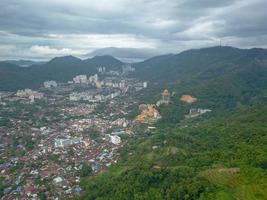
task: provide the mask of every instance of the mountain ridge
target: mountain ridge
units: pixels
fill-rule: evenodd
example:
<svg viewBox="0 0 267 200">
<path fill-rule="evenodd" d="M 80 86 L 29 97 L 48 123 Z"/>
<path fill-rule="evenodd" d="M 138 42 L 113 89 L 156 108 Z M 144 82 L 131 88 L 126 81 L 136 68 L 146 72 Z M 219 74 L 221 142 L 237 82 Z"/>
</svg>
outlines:
<svg viewBox="0 0 267 200">
<path fill-rule="evenodd" d="M 104 55 L 110 55 L 124 62 L 128 62 L 133 63 L 138 61 L 142 61 L 152 57 L 160 54 L 161 53 L 157 50 L 145 48 L 122 48 L 112 47 L 108 47 L 106 48 L 98 49 L 93 51 L 90 53 L 86 54 L 87 57 L 99 56 Z"/>
<path fill-rule="evenodd" d="M 0 62 L 5 62 L 10 64 L 14 64 L 19 66 L 22 67 L 28 67 L 34 65 L 39 65 L 47 63 L 44 61 L 37 61 L 27 60 L 21 59 L 19 60 L 4 60 Z"/>
<path fill-rule="evenodd" d="M 41 86 L 44 81 L 48 80 L 52 80 L 61 81 L 65 82 L 72 79 L 75 75 L 84 74 L 91 75 L 97 72 L 97 67 L 101 66 L 105 66 L 108 70 L 112 70 L 117 68 L 123 65 L 122 62 L 110 56 L 101 56 L 94 58 L 83 60 L 79 58 L 70 55 L 68 56 L 56 57 L 52 59 L 46 63 L 41 65 L 33 65 L 29 67 L 25 68 L 3 62 L 0 66 L 0 90 L 7 91 L 13 91 L 18 89 L 22 89 L 26 87 L 33 88 L 37 88 Z M 14 72 L 13 68 L 17 68 Z M 7 66 L 13 66 L 12 68 Z M 110 63 L 108 62 L 113 61 Z"/>
<path fill-rule="evenodd" d="M 133 65 L 136 69 L 132 76 L 145 80 L 160 82 L 163 88 L 164 82 L 168 82 L 173 83 L 177 80 L 183 79 L 184 81 L 193 77 L 197 82 L 210 80 L 217 77 L 218 78 L 227 74 L 238 74 L 237 71 L 241 72 L 241 65 L 248 73 L 252 72 L 256 77 L 256 71 L 258 70 L 264 75 L 267 63 L 267 50 L 258 48 L 246 49 L 242 49 L 231 47 L 217 46 L 207 48 L 195 49 L 184 51 L 178 54 L 159 55 L 141 62 L 135 63 Z M 100 66 L 105 66 L 109 70 L 119 70 L 124 63 L 121 61 L 109 55 L 104 55 L 82 60 L 73 56 L 56 57 L 44 64 L 30 67 L 24 70 L 18 70 L 12 73 L 12 77 L 8 72 L 7 66 L 4 73 L 3 68 L 0 76 L 0 90 L 11 90 L 20 89 L 25 86 L 30 87 L 39 87 L 43 81 L 48 80 L 66 81 L 79 74 L 89 74 L 96 73 L 96 68 Z M 249 65 L 260 66 L 254 70 Z M 13 79 L 17 80 L 14 83 Z M 27 81 L 27 77 L 30 81 Z M 2 63 L 2 68 L 4 64 Z"/>
</svg>

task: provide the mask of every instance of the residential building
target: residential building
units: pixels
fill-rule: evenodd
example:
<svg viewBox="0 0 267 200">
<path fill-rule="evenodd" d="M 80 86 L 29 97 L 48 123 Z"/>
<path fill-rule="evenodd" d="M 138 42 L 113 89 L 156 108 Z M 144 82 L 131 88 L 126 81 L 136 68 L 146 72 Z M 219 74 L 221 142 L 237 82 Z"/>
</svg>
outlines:
<svg viewBox="0 0 267 200">
<path fill-rule="evenodd" d="M 87 76 L 85 75 L 78 75 L 73 78 L 73 82 L 77 84 L 83 84 L 87 83 Z"/>
<path fill-rule="evenodd" d="M 48 81 L 46 81 L 43 83 L 45 88 L 57 87 L 57 82 L 52 80 Z"/>
<path fill-rule="evenodd" d="M 55 140 L 54 144 L 56 148 L 63 147 L 76 144 L 82 143 L 82 137 L 78 137 L 74 138 L 60 139 L 55 139 Z"/>
</svg>

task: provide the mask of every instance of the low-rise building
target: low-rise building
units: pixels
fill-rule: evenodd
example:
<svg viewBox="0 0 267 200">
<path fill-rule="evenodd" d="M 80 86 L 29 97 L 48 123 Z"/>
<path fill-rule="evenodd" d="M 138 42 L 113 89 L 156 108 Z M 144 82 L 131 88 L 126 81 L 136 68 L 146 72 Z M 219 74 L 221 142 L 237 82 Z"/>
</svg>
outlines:
<svg viewBox="0 0 267 200">
<path fill-rule="evenodd" d="M 56 148 L 59 148 L 71 145 L 82 143 L 82 137 L 78 137 L 74 138 L 60 139 L 55 139 L 55 140 L 54 144 Z"/>
<path fill-rule="evenodd" d="M 87 82 L 87 76 L 85 75 L 78 75 L 73 78 L 73 82 L 77 84 L 86 84 Z"/>
<path fill-rule="evenodd" d="M 185 118 L 191 118 L 196 117 L 200 115 L 204 114 L 208 112 L 210 112 L 213 110 L 207 109 L 196 108 L 192 108 L 188 111 L 190 112 L 186 115 L 185 114 Z"/>
<path fill-rule="evenodd" d="M 29 97 L 34 91 L 30 89 L 25 89 L 23 90 L 19 90 L 16 92 L 16 96 L 23 98 L 24 97 Z"/>
<path fill-rule="evenodd" d="M 108 134 L 108 135 L 110 138 L 110 142 L 116 145 L 120 144 L 121 142 L 121 138 L 117 135 L 112 135 Z"/>
<path fill-rule="evenodd" d="M 52 80 L 48 81 L 46 81 L 43 83 L 45 88 L 57 87 L 57 82 Z"/>
<path fill-rule="evenodd" d="M 32 103 L 36 100 L 34 99 L 39 99 L 39 100 L 43 98 L 44 96 L 44 94 L 39 92 L 35 92 L 31 93 L 31 95 L 29 97 L 31 103 L 32 101 Z"/>
</svg>

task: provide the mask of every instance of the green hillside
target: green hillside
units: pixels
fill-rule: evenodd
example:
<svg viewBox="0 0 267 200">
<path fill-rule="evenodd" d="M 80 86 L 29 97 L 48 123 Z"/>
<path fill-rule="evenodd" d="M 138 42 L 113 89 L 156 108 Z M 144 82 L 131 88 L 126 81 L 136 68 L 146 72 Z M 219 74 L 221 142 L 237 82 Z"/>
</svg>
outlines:
<svg viewBox="0 0 267 200">
<path fill-rule="evenodd" d="M 202 117 L 197 119 L 185 121 L 168 128 L 159 124 L 156 131 L 149 133 L 140 133 L 140 135 L 131 139 L 128 145 L 124 148 L 120 159 L 117 165 L 112 167 L 109 172 L 99 175 L 93 176 L 83 180 L 82 184 L 86 192 L 81 199 L 176 199 L 202 199 L 209 200 L 219 199 L 226 200 L 230 199 L 249 200 L 263 200 L 267 198 L 266 188 L 267 186 L 267 130 L 266 117 L 267 109 L 266 105 L 252 105 L 254 106 L 243 107 L 235 111 L 221 113 L 221 115 L 216 117 Z"/>
<path fill-rule="evenodd" d="M 245 50 L 229 47 L 214 47 L 202 49 L 186 51 L 176 55 L 169 55 L 156 57 L 143 62 L 135 64 L 136 69 L 135 76 L 145 80 L 150 80 L 150 89 L 147 91 L 150 95 L 144 95 L 144 100 L 146 101 L 152 98 L 154 100 L 159 97 L 161 91 L 165 88 L 175 92 L 178 97 L 183 94 L 189 94 L 196 96 L 200 99 L 199 104 L 218 109 L 219 106 L 223 109 L 249 103 L 256 98 L 262 98 L 266 97 L 267 87 L 267 50 L 261 49 L 253 49 Z"/>
<path fill-rule="evenodd" d="M 163 82 L 167 80 L 172 81 L 178 78 L 185 77 L 183 76 L 189 77 L 197 74 L 199 78 L 206 79 L 217 77 L 230 72 L 233 71 L 239 70 L 239 67 L 245 67 L 249 65 L 266 65 L 267 57 L 267 50 L 263 49 L 241 49 L 230 47 L 211 47 L 209 48 L 195 49 L 182 52 L 178 54 L 173 55 L 173 54 L 158 56 L 147 60 L 143 62 L 134 64 L 136 68 L 136 76 L 159 82 Z"/>
<path fill-rule="evenodd" d="M 170 199 L 187 200 L 261 200 L 267 199 L 267 105 L 267 54 L 265 49 L 253 49 L 245 50 L 229 47 L 215 47 L 203 49 L 186 51 L 176 55 L 168 55 L 155 57 L 141 63 L 135 63 L 136 72 L 132 75 L 142 80 L 149 80 L 149 87 L 138 93 L 139 103 L 154 103 L 160 98 L 162 90 L 166 87 L 171 93 L 171 104 L 163 105 L 159 108 L 162 118 L 156 125 L 156 130 L 148 131 L 142 126 L 137 126 L 133 137 L 127 137 L 128 141 L 121 151 L 121 155 L 117 164 L 110 167 L 107 172 L 93 175 L 83 178 L 81 182 L 83 189 L 82 196 L 78 199 L 95 200 L 101 200 L 110 199 L 119 200 L 123 199 L 127 200 L 136 199 L 166 200 Z M 39 86 L 45 80 L 53 79 L 60 81 L 68 81 L 75 75 L 83 73 L 89 74 L 95 72 L 97 66 L 101 65 L 101 59 L 96 58 L 91 62 L 85 61 L 69 56 L 54 59 L 44 65 L 27 68 L 19 68 L 14 65 L 0 65 L 0 89 L 15 89 L 21 87 Z M 190 108 L 210 108 L 213 112 L 191 119 L 185 119 L 184 115 L 188 113 Z M 190 94 L 198 99 L 194 104 L 185 104 L 179 100 L 182 94 Z M 111 69 L 121 63 L 109 61 Z M 107 64 L 104 58 L 102 65 Z"/>
<path fill-rule="evenodd" d="M 240 200 L 262 200 L 267 199 L 267 113 L 267 57 L 266 50 L 260 49 L 243 50 L 229 47 L 215 47 L 204 49 L 187 51 L 177 55 L 159 56 L 140 63 L 135 64 L 136 69 L 135 76 L 145 80 L 150 80 L 148 89 L 142 91 L 137 97 L 143 103 L 153 103 L 160 98 L 162 90 L 166 88 L 172 93 L 170 105 L 164 105 L 159 108 L 162 118 L 156 125 L 156 130 L 148 132 L 140 127 L 136 130 L 136 136 L 129 138 L 128 144 L 123 148 L 120 159 L 117 164 L 111 167 L 108 172 L 86 178 L 81 182 L 85 192 L 80 199 L 145 199 L 212 200 L 216 199 L 221 200 L 235 199 Z M 184 115 L 188 113 L 190 108 L 209 108 L 212 112 L 193 119 L 185 119 Z M 184 103 L 179 100 L 182 94 L 190 94 L 198 99 L 193 105 Z"/>
</svg>

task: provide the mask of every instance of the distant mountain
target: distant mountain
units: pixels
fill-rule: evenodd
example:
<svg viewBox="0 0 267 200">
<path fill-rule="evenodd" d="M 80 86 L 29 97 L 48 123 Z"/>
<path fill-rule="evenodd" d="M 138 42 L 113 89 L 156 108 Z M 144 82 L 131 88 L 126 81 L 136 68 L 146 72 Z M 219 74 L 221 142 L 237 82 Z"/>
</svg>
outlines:
<svg viewBox="0 0 267 200">
<path fill-rule="evenodd" d="M 53 80 L 65 82 L 72 79 L 75 75 L 84 74 L 90 75 L 97 72 L 97 67 L 101 66 L 105 66 L 108 70 L 113 69 L 120 68 L 123 64 L 122 62 L 110 56 L 98 56 L 90 59 L 82 60 L 73 56 L 66 56 L 62 57 L 57 57 L 52 59 L 48 62 L 44 64 L 40 65 L 31 65 L 33 66 L 23 68 L 18 66 L 3 62 L 0 63 L 0 90 L 7 91 L 12 91 L 23 88 L 27 87 L 32 88 L 37 88 L 41 86 L 44 81 L 49 80 Z"/>
<path fill-rule="evenodd" d="M 77 64 L 81 63 L 82 60 L 76 57 L 69 55 L 70 56 L 56 57 L 52 59 L 48 62 L 46 63 L 49 64 L 57 65 L 61 65 L 68 64 L 66 65 L 73 64 Z"/>
<path fill-rule="evenodd" d="M 84 60 L 83 59 L 83 63 L 95 66 L 104 66 L 109 70 L 120 70 L 122 65 L 123 65 L 123 62 L 109 55 L 105 55 L 101 56 L 95 56 L 95 57 Z"/>
<path fill-rule="evenodd" d="M 174 91 L 178 94 L 191 94 L 204 101 L 209 98 L 210 107 L 218 106 L 217 102 L 221 99 L 226 101 L 223 105 L 234 105 L 241 103 L 248 102 L 259 94 L 264 95 L 267 89 L 267 50 L 263 49 L 241 49 L 230 47 L 213 47 L 209 48 L 190 50 L 177 54 L 171 54 L 154 57 L 138 63 L 132 64 L 137 70 L 131 75 L 142 80 L 147 80 L 151 82 L 149 93 L 143 96 L 149 98 L 153 97 L 157 98 L 163 88 L 168 88 Z M 27 87 L 40 87 L 43 81 L 48 80 L 66 81 L 71 80 L 73 76 L 80 74 L 92 74 L 97 72 L 96 68 L 100 66 L 104 66 L 109 70 L 119 69 L 124 63 L 114 57 L 113 56 L 96 56 L 92 58 L 84 60 L 71 56 L 67 56 L 55 58 L 42 65 L 23 68 L 17 66 L 2 62 L 0 66 L 0 90 L 14 90 Z M 220 98 L 223 96 L 227 96 L 227 98 Z"/>
<path fill-rule="evenodd" d="M 213 78 L 216 76 L 221 75 L 228 72 L 234 68 L 234 65 L 237 69 L 241 69 L 242 66 L 251 65 L 266 65 L 267 55 L 267 49 L 241 49 L 230 47 L 212 47 L 210 48 L 196 49 L 185 51 L 181 53 L 177 54 L 172 54 L 157 56 L 139 63 L 136 63 L 132 66 L 136 67 L 136 76 L 140 77 L 147 78 L 154 80 L 172 80 L 178 78 L 182 76 L 189 76 L 195 74 L 201 75 L 202 78 Z"/>
<path fill-rule="evenodd" d="M 45 62 L 41 62 L 28 60 L 4 60 L 6 61 L 2 61 L 10 64 L 14 64 L 17 65 L 21 67 L 28 67 L 32 65 L 38 65 L 45 64 Z"/>
<path fill-rule="evenodd" d="M 146 49 L 130 48 L 121 48 L 110 47 L 106 48 L 98 49 L 86 55 L 88 57 L 101 56 L 106 55 L 110 55 L 123 61 L 123 62 L 127 62 L 130 63 L 142 61 L 157 55 L 160 54 L 158 51 L 150 49 Z"/>
<path fill-rule="evenodd" d="M 27 68 L 20 67 L 17 65 L 12 64 L 4 62 L 0 62 L 0 91 L 3 90 L 8 90 L 13 89 L 18 87 L 19 89 L 20 87 L 22 88 L 27 85 L 24 85 L 24 82 L 29 82 L 32 80 L 27 80 L 27 76 L 25 76 L 27 70 L 26 70 Z"/>
<path fill-rule="evenodd" d="M 3 61 L 0 61 L 0 74 L 13 71 L 21 70 L 19 66 L 15 64 L 11 64 Z"/>
</svg>

